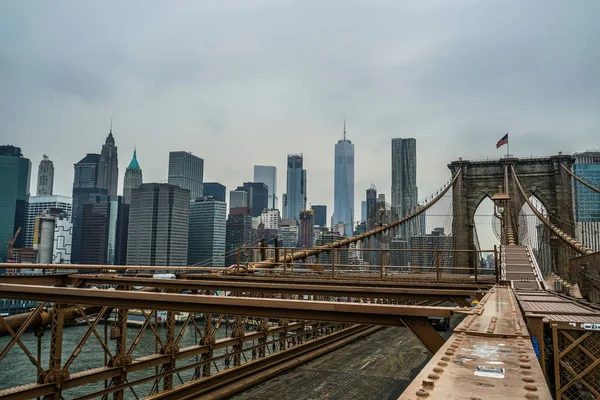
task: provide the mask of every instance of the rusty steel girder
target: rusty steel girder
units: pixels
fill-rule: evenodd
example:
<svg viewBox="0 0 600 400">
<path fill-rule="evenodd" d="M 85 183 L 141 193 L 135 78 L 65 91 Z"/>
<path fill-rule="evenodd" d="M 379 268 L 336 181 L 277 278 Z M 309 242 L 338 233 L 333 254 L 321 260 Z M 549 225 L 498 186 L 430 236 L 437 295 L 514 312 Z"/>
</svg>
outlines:
<svg viewBox="0 0 600 400">
<path fill-rule="evenodd" d="M 361 324 L 403 326 L 400 317 L 405 316 L 425 317 L 432 316 L 450 317 L 457 309 L 456 307 L 445 307 L 369 304 L 352 303 L 254 298 L 244 298 L 180 294 L 135 292 L 116 290 L 96 290 L 25 285 L 0 284 L 0 298 L 21 299 L 53 302 L 67 304 L 91 304 L 101 306 L 107 306 L 192 312 L 198 312 L 235 315 L 250 315 L 259 317 L 290 318 L 302 320 L 315 319 L 319 320 Z"/>
<path fill-rule="evenodd" d="M 190 290 L 222 290 L 249 293 L 265 293 L 303 295 L 325 296 L 355 298 L 389 298 L 421 301 L 423 300 L 452 301 L 456 298 L 463 298 L 476 297 L 479 291 L 471 289 L 432 289 L 361 286 L 321 285 L 290 283 L 275 283 L 223 281 L 209 280 L 189 280 L 179 279 L 175 280 L 129 277 L 114 275 L 96 275 L 76 274 L 69 277 L 85 284 L 93 284 L 155 287 L 165 289 Z"/>
</svg>

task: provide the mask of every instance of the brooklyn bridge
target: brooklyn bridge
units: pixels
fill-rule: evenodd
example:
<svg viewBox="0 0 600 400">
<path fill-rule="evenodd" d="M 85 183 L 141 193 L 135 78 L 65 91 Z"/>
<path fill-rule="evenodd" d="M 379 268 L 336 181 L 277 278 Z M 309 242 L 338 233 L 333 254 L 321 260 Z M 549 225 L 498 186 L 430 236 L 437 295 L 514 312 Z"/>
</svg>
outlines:
<svg viewBox="0 0 600 400">
<path fill-rule="evenodd" d="M 226 268 L 205 267 L 61 265 L 63 269 L 77 269 L 77 274 L 58 269 L 55 265 L 3 264 L 14 273 L 0 276 L 0 298 L 33 302 L 30 312 L 0 318 L 0 399 L 123 398 L 179 399 L 196 398 L 293 398 L 508 399 L 600 399 L 600 256 L 597 245 L 576 240 L 572 193 L 576 181 L 600 197 L 600 190 L 571 172 L 573 157 L 563 154 L 538 158 L 506 158 L 482 161 L 459 160 L 449 163 L 449 180 L 405 216 L 383 207 L 378 211 L 375 223 L 367 232 L 313 248 L 280 248 L 264 242 L 236 249 L 237 263 Z M 396 233 L 431 216 L 443 216 L 446 236 L 435 249 L 406 248 L 395 244 Z M 475 221 L 478 208 L 485 200 L 493 203 L 492 227 L 500 246 L 481 247 Z M 366 383 L 359 378 L 368 368 L 385 369 L 385 380 L 375 375 Z M 345 363 L 351 365 L 350 381 L 329 372 Z M 379 386 L 401 375 L 406 382 L 385 392 Z M 23 268 L 43 269 L 40 275 L 19 274 Z M 328 379 L 335 379 L 342 392 L 332 389 Z M 7 382 L 7 371 L 21 371 Z M 301 373 L 315 385 L 305 387 Z M 371 394 L 352 389 L 363 385 Z"/>
</svg>

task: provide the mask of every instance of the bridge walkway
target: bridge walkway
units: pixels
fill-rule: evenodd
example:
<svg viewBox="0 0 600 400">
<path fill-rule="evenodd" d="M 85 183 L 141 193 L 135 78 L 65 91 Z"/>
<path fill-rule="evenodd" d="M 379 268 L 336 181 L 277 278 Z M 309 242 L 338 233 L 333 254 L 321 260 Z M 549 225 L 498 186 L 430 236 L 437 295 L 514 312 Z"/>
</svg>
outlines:
<svg viewBox="0 0 600 400">
<path fill-rule="evenodd" d="M 474 310 L 475 313 L 466 317 L 443 346 L 432 358 L 401 396 L 402 400 L 415 399 L 503 399 L 516 398 L 549 400 L 553 398 L 545 381 L 544 374 L 536 357 L 524 319 L 518 308 L 518 303 L 513 289 L 507 286 L 496 286 L 489 291 Z"/>
</svg>

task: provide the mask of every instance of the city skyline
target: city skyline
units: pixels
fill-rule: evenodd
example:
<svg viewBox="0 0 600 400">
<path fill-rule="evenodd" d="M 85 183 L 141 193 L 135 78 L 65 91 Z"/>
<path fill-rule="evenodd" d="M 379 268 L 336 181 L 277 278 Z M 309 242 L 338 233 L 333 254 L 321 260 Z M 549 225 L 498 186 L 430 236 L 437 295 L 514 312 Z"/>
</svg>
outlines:
<svg viewBox="0 0 600 400">
<path fill-rule="evenodd" d="M 147 183 L 167 180 L 168 151 L 184 149 L 206 160 L 205 180 L 220 182 L 229 189 L 252 179 L 252 166 L 260 163 L 278 167 L 278 197 L 284 192 L 286 153 L 302 153 L 309 178 L 309 204 L 325 204 L 333 213 L 331 142 L 338 140 L 339 124 L 345 113 L 351 123 L 355 148 L 355 193 L 361 193 L 372 183 L 387 193 L 390 180 L 389 139 L 408 135 L 427 145 L 419 148 L 417 185 L 424 196 L 436 190 L 449 176 L 446 164 L 455 159 L 500 158 L 505 150 L 494 146 L 503 133 L 510 132 L 511 150 L 516 156 L 582 152 L 579 143 L 593 142 L 599 129 L 600 77 L 594 72 L 598 57 L 580 37 L 595 37 L 594 2 L 588 7 L 575 7 L 550 1 L 541 12 L 536 4 L 479 2 L 420 4 L 375 3 L 368 6 L 356 3 L 290 4 L 266 1 L 249 7 L 191 4 L 185 13 L 178 13 L 168 5 L 147 5 L 140 19 L 138 6 L 122 5 L 117 21 L 109 7 L 70 7 L 65 4 L 40 4 L 32 9 L 19 2 L 3 4 L 0 29 L 2 84 L 6 89 L 0 95 L 1 142 L 21 147 L 26 156 L 36 165 L 45 153 L 51 156 L 55 166 L 55 194 L 69 195 L 73 164 L 85 154 L 99 152 L 112 115 L 114 135 L 120 151 L 119 170 L 124 171 L 136 145 Z M 194 38 L 210 36 L 217 22 L 205 25 L 198 20 L 217 21 L 239 16 L 241 22 L 223 36 L 222 47 L 209 43 L 200 46 Z M 297 23 L 299 15 L 315 20 L 311 27 Z M 347 30 L 348 23 L 360 21 L 361 31 Z M 517 17 L 534 13 L 540 24 Z M 79 40 L 81 25 L 85 21 L 86 41 Z M 48 136 L 61 145 L 48 150 Z M 280 24 L 265 23 L 264 12 Z M 105 20 L 115 23 L 107 35 Z M 505 65 L 518 59 L 518 69 Z M 158 33 L 152 27 L 158 23 L 164 28 Z M 332 34 L 339 25 L 344 35 Z M 30 181 L 38 181 L 35 167 Z M 344 21 L 332 17 L 342 12 Z M 354 209 L 361 207 L 356 195 Z M 248 29 L 259 24 L 261 30 Z"/>
</svg>

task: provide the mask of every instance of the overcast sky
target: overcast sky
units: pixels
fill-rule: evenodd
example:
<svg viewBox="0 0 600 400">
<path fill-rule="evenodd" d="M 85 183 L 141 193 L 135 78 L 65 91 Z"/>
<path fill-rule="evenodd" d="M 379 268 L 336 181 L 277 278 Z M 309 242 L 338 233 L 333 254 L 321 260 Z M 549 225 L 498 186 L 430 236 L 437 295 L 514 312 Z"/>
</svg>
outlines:
<svg viewBox="0 0 600 400">
<path fill-rule="evenodd" d="M 389 196 L 391 183 L 391 137 L 414 137 L 417 141 L 419 198 L 427 196 L 449 178 L 448 162 L 458 158 L 480 159 L 500 157 L 506 148 L 496 150 L 495 143 L 508 131 L 514 156 L 547 155 L 600 147 L 600 0 L 399 1 L 287 1 L 283 0 L 195 1 L 0 1 L 0 6 L 0 144 L 18 145 L 33 164 L 31 192 L 35 194 L 36 170 L 44 152 L 55 162 L 55 193 L 70 195 L 74 164 L 87 153 L 100 152 L 113 116 L 113 132 L 119 152 L 120 182 L 136 145 L 145 183 L 167 179 L 168 150 L 189 150 L 205 160 L 205 181 L 219 181 L 230 189 L 252 179 L 254 164 L 275 165 L 278 169 L 278 198 L 285 189 L 286 154 L 303 152 L 308 178 L 308 199 L 311 204 L 328 204 L 328 214 L 333 212 L 333 145 L 341 138 L 343 119 L 346 114 L 348 138 L 355 144 L 356 211 L 370 183 Z"/>
</svg>

